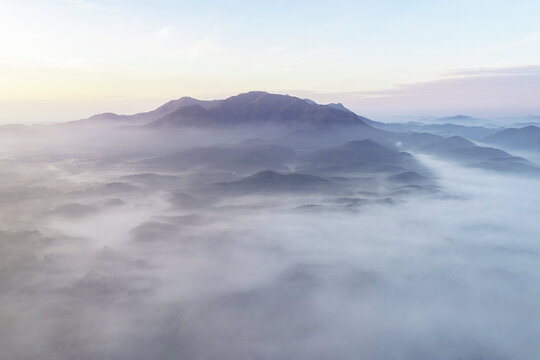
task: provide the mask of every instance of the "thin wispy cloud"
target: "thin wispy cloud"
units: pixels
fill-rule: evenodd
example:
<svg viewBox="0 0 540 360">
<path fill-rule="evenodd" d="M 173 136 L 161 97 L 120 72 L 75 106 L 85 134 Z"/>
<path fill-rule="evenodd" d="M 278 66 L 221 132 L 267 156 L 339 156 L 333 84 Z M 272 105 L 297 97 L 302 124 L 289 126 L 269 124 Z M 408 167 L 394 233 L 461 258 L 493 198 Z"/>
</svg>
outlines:
<svg viewBox="0 0 540 360">
<path fill-rule="evenodd" d="M 487 76 L 498 75 L 502 76 L 509 75 L 533 75 L 540 74 L 540 65 L 533 65 L 529 66 L 508 67 L 496 68 L 488 68 L 466 69 L 460 69 L 447 72 L 442 75 L 444 76 Z"/>
<path fill-rule="evenodd" d="M 410 114 L 437 115 L 443 116 L 462 113 L 478 116 L 524 116 L 540 114 L 540 105 L 537 100 L 537 96 L 540 92 L 540 66 L 525 66 L 521 67 L 466 69 L 459 69 L 442 74 L 440 80 L 399 85 L 385 90 L 330 93 L 298 91 L 299 95 L 316 99 L 322 102 L 333 102 L 340 101 L 360 114 L 373 117 Z"/>
</svg>

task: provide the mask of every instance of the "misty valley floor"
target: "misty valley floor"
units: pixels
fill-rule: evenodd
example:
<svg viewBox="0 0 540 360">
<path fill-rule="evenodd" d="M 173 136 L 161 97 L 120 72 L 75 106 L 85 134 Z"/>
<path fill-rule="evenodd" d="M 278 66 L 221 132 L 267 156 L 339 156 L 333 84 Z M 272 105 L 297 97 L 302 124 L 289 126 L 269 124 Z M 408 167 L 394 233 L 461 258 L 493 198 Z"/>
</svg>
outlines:
<svg viewBox="0 0 540 360">
<path fill-rule="evenodd" d="M 501 130 L 483 128 L 422 126 L 419 131 L 385 129 L 386 125 L 358 116 L 340 104 L 320 105 L 305 99 L 254 91 L 214 102 L 181 97 L 147 113 L 131 115 L 101 114 L 81 121 L 41 127 L 10 126 L 0 127 L 0 360 L 54 360 L 327 359 L 457 359 L 539 359 L 540 320 L 539 208 L 536 194 L 540 193 L 540 167 L 526 153 L 538 154 L 537 127 Z"/>
<path fill-rule="evenodd" d="M 422 161 L 438 174 L 441 191 L 395 195 L 392 201 L 343 202 L 328 195 L 267 194 L 204 199 L 178 194 L 185 185 L 181 177 L 140 176 L 129 168 L 96 166 L 93 160 L 43 163 L 3 160 L 2 196 L 0 346 L 5 359 L 303 359 L 356 358 L 375 359 L 533 359 L 538 352 L 537 336 L 540 324 L 538 255 L 539 213 L 534 196 L 540 189 L 537 181 L 462 168 L 424 156 Z"/>
</svg>

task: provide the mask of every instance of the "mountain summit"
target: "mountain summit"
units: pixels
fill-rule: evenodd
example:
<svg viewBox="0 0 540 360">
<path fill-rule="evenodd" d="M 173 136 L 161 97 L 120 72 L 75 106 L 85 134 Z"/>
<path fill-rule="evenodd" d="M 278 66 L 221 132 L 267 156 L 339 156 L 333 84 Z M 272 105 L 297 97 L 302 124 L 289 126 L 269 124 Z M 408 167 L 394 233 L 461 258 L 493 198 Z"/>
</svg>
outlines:
<svg viewBox="0 0 540 360">
<path fill-rule="evenodd" d="M 156 128 L 188 126 L 195 127 L 206 127 L 211 126 L 216 127 L 236 125 L 252 125 L 256 126 L 267 125 L 280 125 L 300 129 L 311 129 L 326 128 L 338 125 L 357 125 L 366 126 L 363 120 L 368 120 L 349 111 L 326 105 L 320 105 L 310 101 L 287 95 L 281 95 L 258 91 L 254 91 L 234 96 L 221 101 L 210 107 L 205 107 L 198 104 L 189 105 L 172 112 L 162 118 L 150 123 L 148 126 Z"/>
<path fill-rule="evenodd" d="M 200 100 L 189 97 L 172 100 L 151 111 L 130 115 L 121 115 L 113 113 L 98 114 L 86 119 L 70 122 L 66 124 L 92 125 L 97 123 L 114 125 L 143 126 L 156 129 L 164 128 L 195 127 L 266 126 L 283 126 L 298 130 L 315 130 L 347 125 L 357 125 L 369 127 L 370 120 L 357 115 L 340 104 L 320 105 L 311 100 L 287 95 L 273 94 L 261 91 L 253 91 L 234 96 L 221 100 Z"/>
</svg>

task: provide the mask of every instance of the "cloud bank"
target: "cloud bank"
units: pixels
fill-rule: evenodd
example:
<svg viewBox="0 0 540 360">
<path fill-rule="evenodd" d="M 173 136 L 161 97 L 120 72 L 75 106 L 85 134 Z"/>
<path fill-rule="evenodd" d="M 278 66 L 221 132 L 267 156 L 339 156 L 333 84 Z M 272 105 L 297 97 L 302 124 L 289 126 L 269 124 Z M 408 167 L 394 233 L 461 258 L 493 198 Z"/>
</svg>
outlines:
<svg viewBox="0 0 540 360">
<path fill-rule="evenodd" d="M 396 196 L 392 200 L 351 207 L 336 206 L 340 202 L 328 195 L 251 195 L 214 199 L 211 194 L 194 193 L 189 173 L 141 175 L 133 162 L 106 162 L 93 151 L 92 156 L 75 154 L 69 159 L 21 157 L 15 162 L 3 156 L 1 192 L 0 343 L 5 359 L 99 359 L 293 359 L 457 359 L 535 359 L 539 356 L 536 335 L 540 319 L 539 294 L 539 209 L 533 196 L 540 191 L 538 181 L 464 168 L 425 156 L 419 159 L 437 175 L 441 192 Z"/>
</svg>

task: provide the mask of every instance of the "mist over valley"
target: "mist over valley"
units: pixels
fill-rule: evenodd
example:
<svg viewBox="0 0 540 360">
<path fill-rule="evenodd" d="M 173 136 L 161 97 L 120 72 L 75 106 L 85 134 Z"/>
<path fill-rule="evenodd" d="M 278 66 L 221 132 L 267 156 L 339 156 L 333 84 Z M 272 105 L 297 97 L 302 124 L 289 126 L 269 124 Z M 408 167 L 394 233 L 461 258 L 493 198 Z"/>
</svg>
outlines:
<svg viewBox="0 0 540 360">
<path fill-rule="evenodd" d="M 0 126 L 0 347 L 3 359 L 380 359 L 537 359 L 540 315 L 539 209 L 535 195 L 540 193 L 539 127 L 493 128 L 464 117 L 448 118 L 437 123 L 381 123 L 356 114 L 340 104 L 322 105 L 307 99 L 256 91 L 214 101 L 180 98 L 148 112 L 132 115 L 100 114 L 87 119 L 52 125 Z"/>
</svg>

